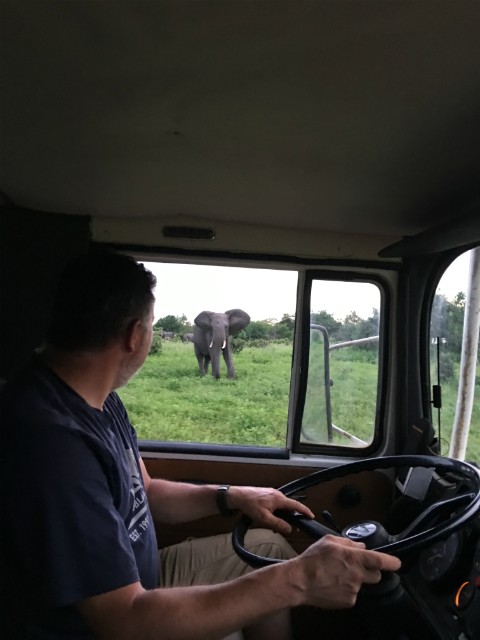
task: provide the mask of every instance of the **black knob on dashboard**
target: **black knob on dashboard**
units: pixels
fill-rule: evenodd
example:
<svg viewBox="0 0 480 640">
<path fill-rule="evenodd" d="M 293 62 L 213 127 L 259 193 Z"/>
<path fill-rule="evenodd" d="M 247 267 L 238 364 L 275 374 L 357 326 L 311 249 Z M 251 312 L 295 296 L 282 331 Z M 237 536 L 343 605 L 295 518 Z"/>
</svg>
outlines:
<svg viewBox="0 0 480 640">
<path fill-rule="evenodd" d="M 351 508 L 355 507 L 359 505 L 361 501 L 361 493 L 358 488 L 352 485 L 344 485 L 339 491 L 336 498 L 338 504 L 343 507 L 347 508 Z"/>
</svg>

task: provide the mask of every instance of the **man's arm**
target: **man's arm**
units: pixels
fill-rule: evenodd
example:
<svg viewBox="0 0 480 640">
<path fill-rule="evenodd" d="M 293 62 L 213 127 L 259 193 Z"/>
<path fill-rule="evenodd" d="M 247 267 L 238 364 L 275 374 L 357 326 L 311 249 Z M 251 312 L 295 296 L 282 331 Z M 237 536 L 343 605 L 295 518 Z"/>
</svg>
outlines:
<svg viewBox="0 0 480 640">
<path fill-rule="evenodd" d="M 150 477 L 142 460 L 141 467 L 150 509 L 155 522 L 174 523 L 187 522 L 218 513 L 216 498 L 218 485 L 200 485 L 156 479 Z M 315 517 L 310 509 L 305 505 L 284 495 L 275 489 L 254 487 L 231 486 L 227 494 L 228 508 L 237 509 L 248 515 L 256 524 L 260 524 L 285 535 L 291 532 L 290 524 L 272 514 L 277 509 L 283 509 L 293 511 L 298 511 L 310 518 Z"/>
<path fill-rule="evenodd" d="M 380 579 L 382 571 L 397 571 L 401 562 L 392 556 L 365 550 L 362 545 L 339 537 L 326 536 L 294 559 L 257 570 L 230 582 L 212 586 L 165 588 L 146 591 L 137 583 L 81 601 L 77 606 L 99 638 L 125 640 L 140 637 L 144 640 L 196 640 L 221 638 L 234 631 L 253 624 L 267 614 L 300 605 L 308 605 L 333 609 L 346 608 L 354 605 L 359 588 L 364 583 L 377 583 Z"/>
</svg>

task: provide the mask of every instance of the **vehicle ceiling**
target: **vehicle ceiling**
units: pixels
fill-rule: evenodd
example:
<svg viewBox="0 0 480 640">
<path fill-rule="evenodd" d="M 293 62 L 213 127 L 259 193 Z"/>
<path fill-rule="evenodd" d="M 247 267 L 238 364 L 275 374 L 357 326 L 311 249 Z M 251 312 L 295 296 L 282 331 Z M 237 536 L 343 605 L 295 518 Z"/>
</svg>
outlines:
<svg viewBox="0 0 480 640">
<path fill-rule="evenodd" d="M 122 218 L 182 215 L 200 220 L 229 221 L 299 229 L 381 235 L 397 240 L 451 220 L 478 203 L 480 156 L 480 2 L 469 0 L 368 0 L 176 0 L 170 1 L 114 0 L 1 0 L 1 189 L 5 202 L 44 211 Z"/>
</svg>

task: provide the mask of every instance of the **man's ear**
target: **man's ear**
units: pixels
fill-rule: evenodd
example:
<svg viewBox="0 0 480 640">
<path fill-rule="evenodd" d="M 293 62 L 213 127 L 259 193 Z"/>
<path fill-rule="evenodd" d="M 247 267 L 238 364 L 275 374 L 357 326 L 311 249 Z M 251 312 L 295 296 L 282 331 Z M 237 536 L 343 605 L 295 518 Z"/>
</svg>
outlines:
<svg viewBox="0 0 480 640">
<path fill-rule="evenodd" d="M 134 352 L 142 338 L 142 331 L 143 329 L 141 321 L 137 319 L 132 319 L 128 325 L 124 335 L 124 345 L 127 351 L 131 353 Z"/>
</svg>

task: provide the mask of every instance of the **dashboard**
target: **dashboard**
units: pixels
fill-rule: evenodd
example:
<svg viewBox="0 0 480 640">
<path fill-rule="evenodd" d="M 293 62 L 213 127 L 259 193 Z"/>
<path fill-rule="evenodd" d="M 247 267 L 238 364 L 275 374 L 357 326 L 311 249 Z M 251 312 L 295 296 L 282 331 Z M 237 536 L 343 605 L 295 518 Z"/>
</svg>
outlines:
<svg viewBox="0 0 480 640">
<path fill-rule="evenodd" d="M 403 578 L 403 583 L 417 609 L 436 635 L 439 640 L 480 640 L 480 516 L 478 516 L 463 529 L 450 535 L 447 539 L 438 541 L 421 551 L 409 570 Z"/>
</svg>

